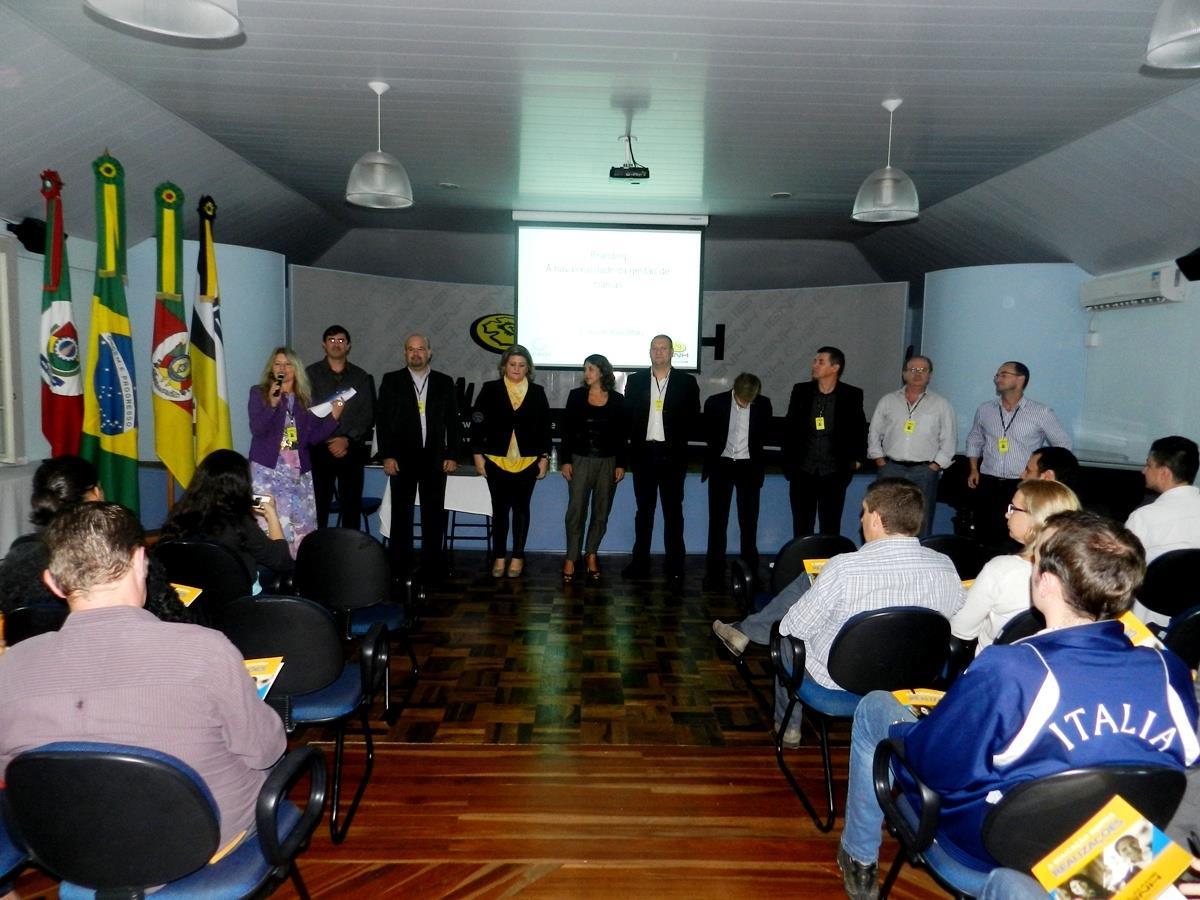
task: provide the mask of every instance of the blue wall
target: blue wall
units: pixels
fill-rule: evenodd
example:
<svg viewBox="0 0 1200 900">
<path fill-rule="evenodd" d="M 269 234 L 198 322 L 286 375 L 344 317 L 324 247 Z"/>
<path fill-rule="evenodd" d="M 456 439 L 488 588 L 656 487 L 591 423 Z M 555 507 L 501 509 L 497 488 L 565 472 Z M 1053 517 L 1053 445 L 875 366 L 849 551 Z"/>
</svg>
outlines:
<svg viewBox="0 0 1200 900">
<path fill-rule="evenodd" d="M 957 413 L 960 451 L 963 447 L 977 406 L 995 396 L 992 380 L 999 364 L 1007 360 L 1020 360 L 1031 368 L 1028 396 L 1051 406 L 1071 435 L 1078 435 L 1083 406 L 1085 378 L 1085 337 L 1089 317 L 1079 303 L 1079 285 L 1091 277 L 1074 264 L 1022 264 L 951 269 L 926 274 L 921 348 L 934 359 L 935 373 L 931 388 L 947 397 Z"/>
</svg>

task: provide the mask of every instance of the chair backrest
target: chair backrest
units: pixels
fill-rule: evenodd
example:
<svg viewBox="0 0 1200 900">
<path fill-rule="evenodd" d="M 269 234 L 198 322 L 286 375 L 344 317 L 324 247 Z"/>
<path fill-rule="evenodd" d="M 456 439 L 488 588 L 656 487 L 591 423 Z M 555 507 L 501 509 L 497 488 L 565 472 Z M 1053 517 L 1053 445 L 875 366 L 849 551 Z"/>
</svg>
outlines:
<svg viewBox="0 0 1200 900">
<path fill-rule="evenodd" d="M 992 643 L 999 645 L 1006 645 L 1035 634 L 1045 628 L 1045 619 L 1041 612 L 1031 607 L 1020 612 L 1006 623 Z"/>
<path fill-rule="evenodd" d="M 1187 784 L 1183 771 L 1162 767 L 1120 765 L 1093 767 L 1066 771 L 1024 783 L 1010 790 L 984 820 L 981 837 L 986 850 L 1003 866 L 1028 872 L 1034 864 L 1069 837 L 1115 795 L 1123 797 L 1147 819 L 1162 828 L 1175 813 Z"/>
<path fill-rule="evenodd" d="M 175 757 L 157 751 L 121 745 L 86 743 L 55 743 L 20 754 L 7 766 L 5 799 L 13 832 L 39 864 L 61 879 L 94 889 L 142 888 L 174 881 L 203 867 L 219 847 L 219 815 L 213 798 L 197 773 Z"/>
<path fill-rule="evenodd" d="M 771 569 L 770 587 L 772 595 L 776 595 L 785 587 L 804 573 L 804 560 L 809 559 L 827 559 L 842 553 L 853 552 L 857 549 L 852 541 L 844 536 L 819 534 L 794 538 L 786 543 L 780 550 Z"/>
<path fill-rule="evenodd" d="M 370 606 L 391 599 L 391 575 L 386 551 L 378 541 L 367 533 L 352 528 L 325 528 L 310 533 L 303 540 L 298 551 L 294 579 L 296 590 L 300 595 L 334 609 L 351 609 Z"/>
<path fill-rule="evenodd" d="M 742 618 L 754 612 L 753 605 L 753 578 L 745 562 L 740 558 L 734 558 L 730 564 L 730 584 L 731 598 L 735 604 Z"/>
<path fill-rule="evenodd" d="M 1165 552 L 1148 565 L 1143 585 L 1137 594 L 1139 601 L 1150 610 L 1170 618 L 1188 610 L 1200 603 L 1200 549 L 1183 549 Z"/>
<path fill-rule="evenodd" d="M 937 611 L 922 607 L 904 606 L 865 611 L 852 616 L 841 628 L 830 649 L 828 669 L 833 680 L 844 689 L 856 694 L 865 694 L 873 690 L 888 690 L 934 686 L 942 675 L 948 659 L 950 630 L 949 621 Z"/>
<path fill-rule="evenodd" d="M 194 602 L 200 604 L 201 618 L 213 622 L 219 618 L 226 604 L 250 592 L 256 577 L 239 554 L 224 545 L 204 540 L 160 541 L 151 551 L 165 568 L 168 581 L 200 588 L 203 594 Z"/>
<path fill-rule="evenodd" d="M 67 605 L 62 602 L 24 604 L 4 615 L 4 639 L 11 646 L 36 635 L 59 630 L 62 626 L 69 612 Z"/>
<path fill-rule="evenodd" d="M 982 568 L 993 555 L 978 541 L 967 536 L 954 534 L 930 535 L 920 541 L 923 546 L 945 555 L 953 562 L 960 579 L 967 580 L 976 578 Z"/>
<path fill-rule="evenodd" d="M 1163 638 L 1163 644 L 1181 658 L 1193 670 L 1200 666 L 1200 606 L 1197 606 L 1173 618 Z"/>
<path fill-rule="evenodd" d="M 220 623 L 221 630 L 247 659 L 283 656 L 283 666 L 271 690 L 271 697 L 305 694 L 326 687 L 341 675 L 345 665 L 344 652 L 339 632 L 329 611 L 313 601 L 298 597 L 260 594 L 256 597 L 243 597 L 228 605 Z"/>
</svg>

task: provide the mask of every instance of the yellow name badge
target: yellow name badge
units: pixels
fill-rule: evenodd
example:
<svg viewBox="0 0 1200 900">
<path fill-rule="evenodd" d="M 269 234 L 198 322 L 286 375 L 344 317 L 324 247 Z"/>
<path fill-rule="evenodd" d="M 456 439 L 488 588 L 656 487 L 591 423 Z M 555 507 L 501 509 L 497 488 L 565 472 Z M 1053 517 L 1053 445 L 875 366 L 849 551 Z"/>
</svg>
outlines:
<svg viewBox="0 0 1200 900">
<path fill-rule="evenodd" d="M 284 441 L 289 445 L 293 446 L 298 444 L 298 433 L 295 424 L 284 427 Z"/>
<path fill-rule="evenodd" d="M 825 424 L 825 419 L 823 416 L 815 417 L 815 429 L 818 431 L 824 431 L 826 427 Z"/>
<path fill-rule="evenodd" d="M 1009 452 L 1009 440 L 1005 437 L 1000 437 L 997 442 L 998 451 L 1002 454 Z"/>
<path fill-rule="evenodd" d="M 915 432 L 916 425 L 915 420 L 910 418 L 905 421 L 904 426 L 904 433 L 911 434 Z"/>
<path fill-rule="evenodd" d="M 664 400 L 661 398 L 656 398 L 654 401 L 654 410 L 660 412 L 664 409 Z"/>
<path fill-rule="evenodd" d="M 424 401 L 418 401 L 418 410 L 419 414 L 424 414 L 426 409 Z"/>
</svg>

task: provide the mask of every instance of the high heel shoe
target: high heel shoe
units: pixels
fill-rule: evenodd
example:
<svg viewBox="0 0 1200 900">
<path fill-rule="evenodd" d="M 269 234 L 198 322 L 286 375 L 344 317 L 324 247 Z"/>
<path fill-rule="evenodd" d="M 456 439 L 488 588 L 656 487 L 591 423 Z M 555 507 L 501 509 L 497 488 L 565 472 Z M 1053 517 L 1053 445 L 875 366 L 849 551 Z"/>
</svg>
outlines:
<svg viewBox="0 0 1200 900">
<path fill-rule="evenodd" d="M 502 558 L 495 560 L 491 569 L 491 578 L 498 579 L 504 577 L 505 573 L 505 560 Z"/>
<path fill-rule="evenodd" d="M 600 580 L 601 574 L 598 562 L 598 556 L 594 553 L 588 553 L 586 557 L 587 577 L 589 581 L 596 582 Z"/>
<path fill-rule="evenodd" d="M 512 579 L 519 578 L 523 573 L 524 560 L 515 559 L 510 561 L 507 571 L 507 576 Z"/>
<path fill-rule="evenodd" d="M 573 582 L 575 573 L 575 564 L 573 560 L 565 560 L 563 565 L 562 576 L 562 580 L 563 584 L 570 584 Z"/>
</svg>

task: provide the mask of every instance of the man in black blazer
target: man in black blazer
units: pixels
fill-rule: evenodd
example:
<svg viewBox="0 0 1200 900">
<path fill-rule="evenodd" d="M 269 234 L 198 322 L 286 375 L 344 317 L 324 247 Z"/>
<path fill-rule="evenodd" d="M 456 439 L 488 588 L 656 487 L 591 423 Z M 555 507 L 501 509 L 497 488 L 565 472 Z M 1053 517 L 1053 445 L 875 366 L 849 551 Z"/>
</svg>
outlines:
<svg viewBox="0 0 1200 900">
<path fill-rule="evenodd" d="M 764 482 L 765 468 L 763 445 L 773 414 L 770 398 L 761 395 L 761 380 L 755 375 L 743 372 L 735 378 L 732 390 L 709 396 L 704 405 L 704 428 L 706 447 L 702 477 L 709 484 L 709 508 L 705 587 L 714 590 L 724 587 L 728 521 L 732 495 L 736 487 L 741 556 L 756 580 L 759 566 L 757 539 L 760 492 Z"/>
<path fill-rule="evenodd" d="M 664 570 L 673 587 L 682 586 L 685 560 L 683 501 L 688 439 L 700 410 L 698 385 L 693 375 L 672 369 L 673 341 L 669 336 L 660 334 L 652 339 L 650 347 L 651 368 L 631 374 L 626 383 L 625 404 L 630 425 L 630 459 L 637 508 L 632 562 L 622 573 L 625 578 L 648 577 L 651 539 L 656 505 L 661 496 L 666 556 Z"/>
<path fill-rule="evenodd" d="M 413 540 L 413 511 L 416 491 L 419 484 L 422 509 L 422 570 L 428 578 L 437 579 L 446 573 L 442 552 L 446 518 L 444 506 L 447 475 L 456 469 L 461 440 L 461 424 L 452 378 L 430 368 L 432 354 L 428 337 L 414 333 L 405 339 L 406 368 L 387 373 L 381 384 L 376 422 L 379 453 L 390 481 L 392 510 L 389 541 L 394 573 L 401 576 L 410 570 Z"/>
<path fill-rule="evenodd" d="M 847 486 L 866 454 L 867 425 L 864 411 L 862 390 L 840 381 L 845 364 L 844 353 L 835 347 L 818 348 L 811 366 L 812 381 L 794 384 L 788 406 L 783 450 L 785 474 L 789 481 L 789 498 L 792 511 L 794 537 L 815 533 L 839 534 Z M 819 512 L 819 532 L 815 527 Z"/>
</svg>

